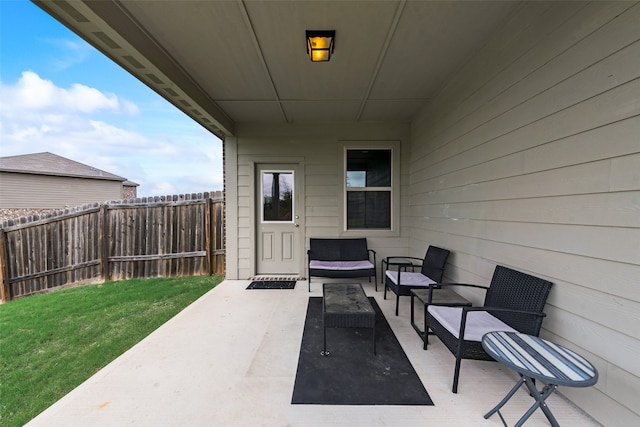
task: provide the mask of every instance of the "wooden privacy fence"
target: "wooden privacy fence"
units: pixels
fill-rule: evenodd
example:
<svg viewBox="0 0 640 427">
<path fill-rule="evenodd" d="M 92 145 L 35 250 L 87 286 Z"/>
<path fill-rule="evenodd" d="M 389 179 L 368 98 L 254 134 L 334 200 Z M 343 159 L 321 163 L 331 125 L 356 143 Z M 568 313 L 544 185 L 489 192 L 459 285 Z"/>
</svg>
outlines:
<svg viewBox="0 0 640 427">
<path fill-rule="evenodd" d="M 57 213 L 41 218 L 37 216 L 6 221 L 0 229 L 0 298 L 4 301 L 73 284 L 92 283 L 133 278 L 186 276 L 224 273 L 224 200 L 221 192 L 122 200 L 90 205 Z"/>
</svg>

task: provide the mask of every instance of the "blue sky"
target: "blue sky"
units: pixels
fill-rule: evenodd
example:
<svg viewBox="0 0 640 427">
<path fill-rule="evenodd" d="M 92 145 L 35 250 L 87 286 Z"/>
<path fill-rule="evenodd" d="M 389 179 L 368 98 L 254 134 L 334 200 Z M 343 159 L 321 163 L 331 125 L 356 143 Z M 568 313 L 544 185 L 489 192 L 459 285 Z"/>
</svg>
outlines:
<svg viewBox="0 0 640 427">
<path fill-rule="evenodd" d="M 138 196 L 178 194 L 222 190 L 222 143 L 217 137 L 203 128 L 28 0 L 0 0 L 0 157 L 48 151 L 126 178 L 139 184 Z"/>
</svg>

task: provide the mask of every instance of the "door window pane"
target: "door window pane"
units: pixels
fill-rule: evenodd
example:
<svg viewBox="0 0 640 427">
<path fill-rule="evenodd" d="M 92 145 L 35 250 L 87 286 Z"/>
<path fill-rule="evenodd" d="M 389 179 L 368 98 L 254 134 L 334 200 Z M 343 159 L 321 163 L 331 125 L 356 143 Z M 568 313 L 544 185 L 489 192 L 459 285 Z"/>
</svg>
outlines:
<svg viewBox="0 0 640 427">
<path fill-rule="evenodd" d="M 262 183 L 263 221 L 289 222 L 293 221 L 293 172 L 279 172 L 262 172 Z"/>
</svg>

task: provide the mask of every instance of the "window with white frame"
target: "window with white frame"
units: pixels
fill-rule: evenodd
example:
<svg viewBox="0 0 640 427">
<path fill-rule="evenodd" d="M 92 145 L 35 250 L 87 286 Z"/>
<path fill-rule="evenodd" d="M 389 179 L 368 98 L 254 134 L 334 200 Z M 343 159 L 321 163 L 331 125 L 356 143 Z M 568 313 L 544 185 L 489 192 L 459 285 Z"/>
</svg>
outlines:
<svg viewBox="0 0 640 427">
<path fill-rule="evenodd" d="M 346 148 L 345 155 L 345 220 L 346 230 L 392 230 L 393 190 L 393 152 L 391 148 Z"/>
</svg>

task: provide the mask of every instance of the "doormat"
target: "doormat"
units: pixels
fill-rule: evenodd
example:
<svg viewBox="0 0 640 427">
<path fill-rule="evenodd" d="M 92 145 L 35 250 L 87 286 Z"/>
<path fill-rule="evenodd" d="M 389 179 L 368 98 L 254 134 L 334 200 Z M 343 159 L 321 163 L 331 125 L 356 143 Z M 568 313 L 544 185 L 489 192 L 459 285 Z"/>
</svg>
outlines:
<svg viewBox="0 0 640 427">
<path fill-rule="evenodd" d="M 376 339 L 377 355 L 373 354 L 371 342 L 371 330 L 359 328 L 332 328 L 327 330 L 327 346 L 331 351 L 329 356 L 322 356 L 323 344 L 322 297 L 310 297 L 308 305 L 292 399 L 292 404 L 349 405 L 434 405 L 430 397 L 373 297 L 368 297 L 376 313 Z"/>
<path fill-rule="evenodd" d="M 290 275 L 282 274 L 280 275 L 258 275 L 247 278 L 247 280 L 256 281 L 303 281 L 307 279 L 299 275 Z"/>
<path fill-rule="evenodd" d="M 246 289 L 294 289 L 295 287 L 296 281 L 252 281 Z"/>
</svg>

